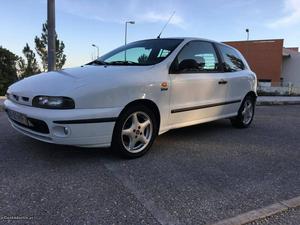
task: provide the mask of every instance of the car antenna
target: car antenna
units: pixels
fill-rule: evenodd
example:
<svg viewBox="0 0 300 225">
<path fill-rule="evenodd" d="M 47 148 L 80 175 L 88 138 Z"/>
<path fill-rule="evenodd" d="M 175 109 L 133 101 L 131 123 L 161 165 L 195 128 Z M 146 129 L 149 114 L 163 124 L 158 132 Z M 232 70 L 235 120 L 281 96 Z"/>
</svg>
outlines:
<svg viewBox="0 0 300 225">
<path fill-rule="evenodd" d="M 160 39 L 160 37 L 162 33 L 171 20 L 175 13 L 175 11 L 174 11 L 166 23 L 157 37 L 157 39 Z"/>
</svg>

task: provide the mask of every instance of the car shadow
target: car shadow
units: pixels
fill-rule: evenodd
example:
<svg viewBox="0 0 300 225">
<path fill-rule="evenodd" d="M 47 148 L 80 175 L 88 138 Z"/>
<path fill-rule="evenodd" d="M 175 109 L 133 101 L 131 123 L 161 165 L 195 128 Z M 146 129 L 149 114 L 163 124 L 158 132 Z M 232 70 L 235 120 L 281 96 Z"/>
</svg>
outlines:
<svg viewBox="0 0 300 225">
<path fill-rule="evenodd" d="M 128 159 L 121 157 L 117 154 L 110 148 L 84 148 L 80 147 L 59 145 L 46 143 L 35 140 L 30 139 L 30 145 L 35 147 L 30 149 L 32 151 L 44 160 L 66 160 L 68 161 L 85 160 L 83 161 L 90 160 L 104 159 L 110 161 L 123 161 Z M 217 121 L 201 124 L 177 129 L 171 130 L 159 136 L 152 147 L 155 151 L 151 151 L 147 154 L 159 154 L 160 151 L 155 150 L 162 142 L 167 141 L 169 142 L 170 140 L 175 142 L 181 140 L 188 140 L 197 138 L 199 139 L 202 135 L 208 136 L 212 136 L 217 133 L 222 132 L 226 132 L 223 130 L 233 129 L 229 121 L 227 120 L 220 120 Z M 30 138 L 25 137 L 24 138 L 28 139 Z M 28 142 L 29 140 L 25 141 Z"/>
</svg>

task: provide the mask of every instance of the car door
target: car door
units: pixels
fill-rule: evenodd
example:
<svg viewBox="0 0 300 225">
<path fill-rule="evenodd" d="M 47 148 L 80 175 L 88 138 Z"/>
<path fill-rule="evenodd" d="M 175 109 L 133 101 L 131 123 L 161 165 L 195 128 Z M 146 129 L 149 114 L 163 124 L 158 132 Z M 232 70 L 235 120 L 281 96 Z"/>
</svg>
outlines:
<svg viewBox="0 0 300 225">
<path fill-rule="evenodd" d="M 243 62 L 241 54 L 233 48 L 222 44 L 217 44 L 221 57 L 224 63 L 223 64 L 225 75 L 224 73 L 224 78 L 228 83 L 228 101 L 233 102 L 231 105 L 231 112 L 236 113 L 240 106 L 241 102 L 245 96 L 251 89 L 251 81 L 249 80 L 251 76 L 251 71 L 246 69 L 246 67 Z"/>
<path fill-rule="evenodd" d="M 228 106 L 226 103 L 228 100 L 228 88 L 226 80 L 224 80 L 224 73 L 222 73 L 220 58 L 213 43 L 205 41 L 191 41 L 184 46 L 175 59 L 170 69 L 171 90 L 170 101 L 170 109 L 171 107 L 170 120 L 171 124 L 178 124 L 180 126 L 188 125 L 199 122 L 212 120 L 228 114 Z"/>
</svg>

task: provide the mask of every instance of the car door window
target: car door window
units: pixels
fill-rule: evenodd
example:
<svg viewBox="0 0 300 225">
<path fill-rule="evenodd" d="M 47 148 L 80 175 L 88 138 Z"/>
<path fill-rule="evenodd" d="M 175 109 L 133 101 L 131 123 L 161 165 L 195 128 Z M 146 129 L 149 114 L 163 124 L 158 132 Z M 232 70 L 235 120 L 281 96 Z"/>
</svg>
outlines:
<svg viewBox="0 0 300 225">
<path fill-rule="evenodd" d="M 186 44 L 178 55 L 176 60 L 177 67 L 177 71 L 180 73 L 198 73 L 211 72 L 215 72 L 219 71 L 219 63 L 217 55 L 214 48 L 213 44 L 209 42 L 199 41 L 193 41 Z"/>
<path fill-rule="evenodd" d="M 234 72 L 244 70 L 245 67 L 243 62 L 238 52 L 232 48 L 229 47 L 224 45 L 219 45 L 219 48 L 224 61 L 224 71 L 227 72 Z"/>
</svg>

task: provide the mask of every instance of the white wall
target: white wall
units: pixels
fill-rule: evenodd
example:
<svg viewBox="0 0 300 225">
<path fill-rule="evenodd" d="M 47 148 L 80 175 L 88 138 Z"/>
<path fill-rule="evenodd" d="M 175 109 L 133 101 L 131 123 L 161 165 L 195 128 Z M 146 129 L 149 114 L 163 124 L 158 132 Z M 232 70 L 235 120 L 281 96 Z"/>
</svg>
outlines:
<svg viewBox="0 0 300 225">
<path fill-rule="evenodd" d="M 270 95 L 284 95 L 282 96 L 289 95 L 300 95 L 300 87 L 292 86 L 292 85 L 288 87 L 274 87 L 258 86 L 258 90 L 257 88 L 258 93 L 260 93 Z"/>
<path fill-rule="evenodd" d="M 300 86 L 300 53 L 295 52 L 293 51 L 289 51 L 290 57 L 285 57 L 283 58 L 282 71 L 282 76 L 284 80 L 283 80 L 285 83 L 290 82 L 294 84 L 296 86 Z"/>
</svg>

